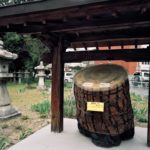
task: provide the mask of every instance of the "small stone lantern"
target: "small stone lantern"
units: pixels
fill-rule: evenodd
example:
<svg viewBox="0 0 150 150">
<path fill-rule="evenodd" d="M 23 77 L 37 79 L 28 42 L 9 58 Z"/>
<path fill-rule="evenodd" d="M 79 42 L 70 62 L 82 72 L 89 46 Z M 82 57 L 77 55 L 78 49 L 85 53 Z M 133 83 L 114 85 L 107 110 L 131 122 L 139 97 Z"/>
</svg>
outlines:
<svg viewBox="0 0 150 150">
<path fill-rule="evenodd" d="M 9 63 L 13 60 L 15 60 L 18 56 L 15 54 L 9 52 L 3 49 L 3 43 L 0 39 L 0 119 L 6 119 L 20 114 L 16 109 L 12 107 L 11 103 L 11 99 L 10 99 L 8 91 L 6 85 L 7 81 L 9 78 L 13 77 L 13 74 L 9 73 Z"/>
<path fill-rule="evenodd" d="M 17 72 L 18 76 L 18 83 L 21 84 L 22 82 L 23 73 L 20 71 Z"/>
<path fill-rule="evenodd" d="M 25 70 L 24 75 L 24 77 L 26 80 L 29 79 L 30 75 L 30 72 L 27 70 Z"/>
<path fill-rule="evenodd" d="M 14 70 L 13 75 L 13 82 L 16 83 L 17 81 L 16 82 L 17 74 Z"/>
<path fill-rule="evenodd" d="M 37 70 L 36 78 L 37 76 L 39 79 L 38 83 L 38 87 L 36 88 L 43 90 L 46 88 L 44 80 L 45 80 L 45 75 L 46 77 L 45 71 L 46 69 L 44 65 L 43 66 L 43 61 L 41 61 L 39 66 L 35 67 L 35 70 Z"/>
</svg>

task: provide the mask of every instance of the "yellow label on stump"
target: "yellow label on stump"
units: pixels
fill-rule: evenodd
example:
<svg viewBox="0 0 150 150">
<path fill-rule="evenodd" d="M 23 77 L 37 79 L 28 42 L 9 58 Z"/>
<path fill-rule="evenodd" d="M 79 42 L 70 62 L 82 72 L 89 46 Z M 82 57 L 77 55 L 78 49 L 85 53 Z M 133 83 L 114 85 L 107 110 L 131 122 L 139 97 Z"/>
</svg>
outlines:
<svg viewBox="0 0 150 150">
<path fill-rule="evenodd" d="M 93 111 L 100 112 L 104 112 L 104 103 L 102 102 L 87 102 L 87 111 Z"/>
</svg>

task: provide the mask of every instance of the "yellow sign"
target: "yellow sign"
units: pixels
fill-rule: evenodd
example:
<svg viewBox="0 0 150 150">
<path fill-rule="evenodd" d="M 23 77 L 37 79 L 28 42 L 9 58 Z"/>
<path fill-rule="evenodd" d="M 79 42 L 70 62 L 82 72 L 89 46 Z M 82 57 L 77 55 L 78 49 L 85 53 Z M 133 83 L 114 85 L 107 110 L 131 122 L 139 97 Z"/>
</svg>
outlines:
<svg viewBox="0 0 150 150">
<path fill-rule="evenodd" d="M 100 112 L 104 112 L 104 103 L 102 102 L 87 102 L 87 111 L 93 111 Z"/>
</svg>

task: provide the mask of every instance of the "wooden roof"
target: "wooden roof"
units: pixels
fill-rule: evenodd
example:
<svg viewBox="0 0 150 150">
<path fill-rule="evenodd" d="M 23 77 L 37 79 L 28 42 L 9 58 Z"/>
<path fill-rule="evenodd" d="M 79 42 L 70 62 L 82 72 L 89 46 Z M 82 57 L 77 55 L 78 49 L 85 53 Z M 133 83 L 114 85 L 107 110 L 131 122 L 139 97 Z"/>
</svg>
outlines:
<svg viewBox="0 0 150 150">
<path fill-rule="evenodd" d="M 126 0 L 122 1 L 118 0 L 82 0 L 78 1 L 74 0 L 61 0 L 63 1 L 55 0 L 45 0 L 40 2 L 19 5 L 0 8 L 0 32 L 14 31 L 20 33 L 24 33 L 35 34 L 44 38 L 41 34 L 45 34 L 51 35 L 53 39 L 59 35 L 63 35 L 66 41 L 70 46 L 75 47 L 81 47 L 82 44 L 84 47 L 93 46 L 125 45 L 132 44 L 150 44 L 150 0 Z"/>
<path fill-rule="evenodd" d="M 62 9 L 70 7 L 74 7 L 79 6 L 86 5 L 99 2 L 103 3 L 101 2 L 114 1 L 112 0 L 40 0 L 40 1 L 24 3 L 22 4 L 6 6 L 7 7 L 1 7 L 0 16 L 9 16 L 21 14 L 34 13 L 45 11 L 50 11 L 58 9 Z"/>
</svg>

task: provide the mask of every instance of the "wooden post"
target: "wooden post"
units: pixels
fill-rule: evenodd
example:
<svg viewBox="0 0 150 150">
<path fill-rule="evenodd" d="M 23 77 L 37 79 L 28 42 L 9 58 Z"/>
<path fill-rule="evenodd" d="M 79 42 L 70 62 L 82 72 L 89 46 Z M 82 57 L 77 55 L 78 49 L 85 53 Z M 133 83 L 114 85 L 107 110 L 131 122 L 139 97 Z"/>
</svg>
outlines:
<svg viewBox="0 0 150 150">
<path fill-rule="evenodd" d="M 58 45 L 54 48 L 52 58 L 52 88 L 51 105 L 51 114 L 52 112 L 51 119 L 51 131 L 60 133 L 59 132 L 63 131 L 63 101 L 64 95 L 63 97 L 64 91 L 64 70 L 63 55 L 62 56 L 63 50 L 62 41 L 61 38 L 58 42 Z"/>
<path fill-rule="evenodd" d="M 148 102 L 148 119 L 147 132 L 147 144 L 150 148 L 150 70 L 149 72 L 149 89 Z M 149 67 L 149 69 L 150 69 L 150 68 Z"/>
</svg>

